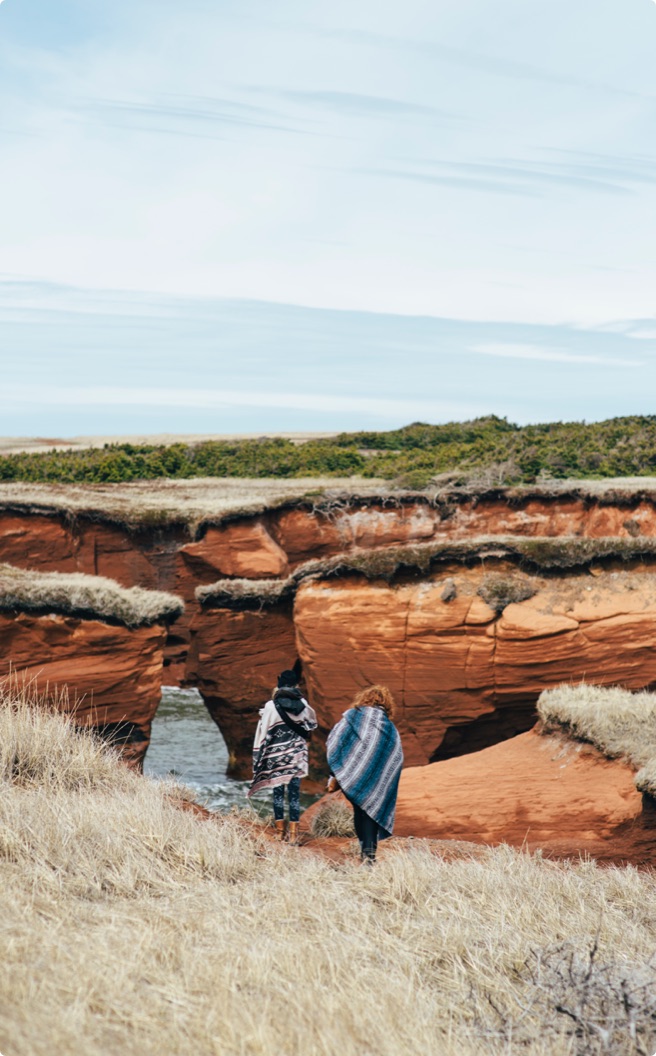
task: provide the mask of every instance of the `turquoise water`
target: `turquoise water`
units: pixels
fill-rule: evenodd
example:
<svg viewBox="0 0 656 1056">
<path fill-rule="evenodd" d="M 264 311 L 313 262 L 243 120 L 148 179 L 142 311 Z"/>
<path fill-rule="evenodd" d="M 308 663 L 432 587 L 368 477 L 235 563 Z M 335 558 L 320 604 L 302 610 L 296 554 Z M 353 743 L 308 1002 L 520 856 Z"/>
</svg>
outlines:
<svg viewBox="0 0 656 1056">
<path fill-rule="evenodd" d="M 226 811 L 234 807 L 245 807 L 248 801 L 261 813 L 269 814 L 271 810 L 271 792 L 247 801 L 246 795 L 249 783 L 227 777 L 228 752 L 221 733 L 210 717 L 197 690 L 163 687 L 162 700 L 152 727 L 151 743 L 145 758 L 144 773 L 155 778 L 174 777 L 194 791 L 199 802 L 214 810 Z M 308 806 L 316 797 L 302 795 L 302 805 Z"/>
</svg>

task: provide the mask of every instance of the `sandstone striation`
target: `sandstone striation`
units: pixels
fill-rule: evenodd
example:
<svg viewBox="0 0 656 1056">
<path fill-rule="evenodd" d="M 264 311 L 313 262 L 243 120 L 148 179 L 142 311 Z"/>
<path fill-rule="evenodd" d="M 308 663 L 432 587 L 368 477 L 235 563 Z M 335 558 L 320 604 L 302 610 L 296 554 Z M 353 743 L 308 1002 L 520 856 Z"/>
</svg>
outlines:
<svg viewBox="0 0 656 1056">
<path fill-rule="evenodd" d="M 309 692 L 324 730 L 330 728 L 360 689 L 374 681 L 389 685 L 399 704 L 398 722 L 408 765 L 419 765 L 480 748 L 534 725 L 536 700 L 544 689 L 564 682 L 581 681 L 637 689 L 656 683 L 656 654 L 652 648 L 656 629 L 656 581 L 650 573 L 614 571 L 534 579 L 535 596 L 519 603 L 509 603 L 500 615 L 478 595 L 488 571 L 453 567 L 418 582 L 393 584 L 364 581 L 359 577 L 301 583 L 293 608 L 298 648 L 307 675 Z M 456 587 L 453 600 L 443 600 L 445 581 Z M 510 593 L 516 570 L 506 567 Z"/>
<path fill-rule="evenodd" d="M 38 690 L 54 697 L 65 687 L 68 692 L 67 710 L 73 712 L 78 723 L 96 728 L 120 745 L 127 760 L 140 767 L 149 743 L 151 724 L 161 698 L 161 670 L 166 629 L 159 625 L 134 629 L 61 615 L 35 616 L 26 614 L 10 615 L 0 612 L 0 677 L 14 675 L 19 679 L 34 680 Z"/>
</svg>

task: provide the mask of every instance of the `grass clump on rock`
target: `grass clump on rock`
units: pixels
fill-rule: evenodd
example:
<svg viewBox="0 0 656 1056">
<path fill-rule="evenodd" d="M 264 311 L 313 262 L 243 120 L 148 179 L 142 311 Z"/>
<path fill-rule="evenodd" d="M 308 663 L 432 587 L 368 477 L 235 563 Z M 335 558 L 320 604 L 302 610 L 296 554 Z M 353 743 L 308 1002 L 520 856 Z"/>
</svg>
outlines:
<svg viewBox="0 0 656 1056">
<path fill-rule="evenodd" d="M 529 599 L 535 595 L 537 588 L 531 580 L 524 576 L 501 573 L 491 573 L 485 576 L 477 592 L 490 607 L 498 613 L 502 612 L 508 605 L 521 602 Z"/>
<path fill-rule="evenodd" d="M 0 567 L 0 611 L 41 614 L 58 614 L 117 623 L 133 629 L 161 622 L 168 623 L 178 618 L 184 610 L 184 603 L 172 594 L 135 587 L 127 588 L 108 578 L 77 573 L 61 573 L 24 570 L 3 563 Z"/>
<path fill-rule="evenodd" d="M 592 862 L 555 863 L 502 847 L 447 862 L 422 843 L 386 852 L 373 870 L 334 865 L 306 850 L 268 842 L 254 825 L 223 815 L 204 820 L 172 803 L 175 789 L 128 772 L 111 755 L 80 735 L 61 716 L 30 713 L 35 701 L 8 693 L 0 701 L 0 742 L 7 746 L 0 771 L 0 882 L 3 894 L 3 971 L 0 981 L 0 1051 L 33 1056 L 104 1056 L 115 1052 L 127 1056 L 276 1056 L 306 1052 L 315 1056 L 414 1056 L 417 1052 L 454 1056 L 556 1056 L 651 1053 L 656 1046 L 656 883 L 652 875 L 629 868 L 597 868 Z M 57 743 L 57 766 L 45 761 Z"/>
</svg>

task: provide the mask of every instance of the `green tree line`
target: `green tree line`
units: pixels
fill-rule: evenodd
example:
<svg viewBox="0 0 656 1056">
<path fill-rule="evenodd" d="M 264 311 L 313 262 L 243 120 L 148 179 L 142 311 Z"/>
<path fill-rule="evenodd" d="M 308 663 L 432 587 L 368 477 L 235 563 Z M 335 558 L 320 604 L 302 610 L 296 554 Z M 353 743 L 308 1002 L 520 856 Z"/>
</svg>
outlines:
<svg viewBox="0 0 656 1056">
<path fill-rule="evenodd" d="M 379 477 L 412 487 L 424 487 L 440 474 L 453 473 L 475 478 L 487 475 L 497 483 L 530 483 L 539 478 L 602 478 L 614 476 L 656 475 L 656 416 L 618 418 L 596 423 L 574 422 L 518 426 L 494 415 L 466 422 L 435 425 L 416 423 L 397 430 L 381 432 L 365 431 L 297 444 L 281 438 L 237 441 L 209 441 L 193 445 L 110 444 L 98 449 L 11 454 L 0 457 L 0 481 L 117 483 L 144 479 L 210 477 L 276 478 L 362 475 L 366 477 Z"/>
</svg>

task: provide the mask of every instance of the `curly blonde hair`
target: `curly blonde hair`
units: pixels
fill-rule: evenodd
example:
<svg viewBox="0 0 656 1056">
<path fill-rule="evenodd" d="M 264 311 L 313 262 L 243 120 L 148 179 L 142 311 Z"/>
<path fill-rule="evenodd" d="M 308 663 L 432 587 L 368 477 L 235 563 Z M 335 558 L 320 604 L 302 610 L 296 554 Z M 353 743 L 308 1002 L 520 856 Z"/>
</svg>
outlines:
<svg viewBox="0 0 656 1056">
<path fill-rule="evenodd" d="M 361 691 L 356 697 L 353 703 L 353 707 L 367 707 L 371 706 L 378 707 L 383 710 L 389 719 L 393 721 L 396 713 L 396 705 L 393 697 L 390 691 L 386 686 L 380 685 L 372 685 Z"/>
</svg>

